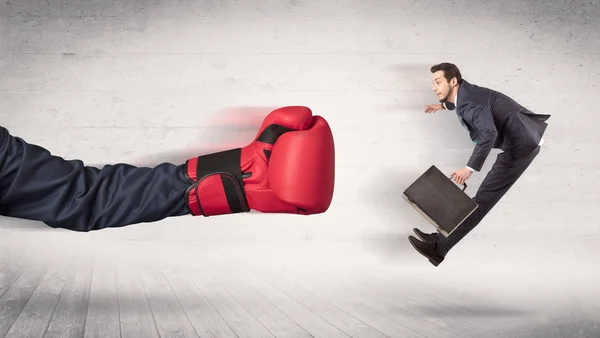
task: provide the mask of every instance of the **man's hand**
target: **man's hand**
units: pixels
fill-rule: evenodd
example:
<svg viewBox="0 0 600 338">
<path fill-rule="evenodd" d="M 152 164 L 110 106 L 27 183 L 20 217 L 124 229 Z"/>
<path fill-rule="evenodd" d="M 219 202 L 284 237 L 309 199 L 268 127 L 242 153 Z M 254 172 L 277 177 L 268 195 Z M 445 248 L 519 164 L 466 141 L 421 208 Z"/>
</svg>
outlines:
<svg viewBox="0 0 600 338">
<path fill-rule="evenodd" d="M 425 108 L 425 113 L 432 113 L 439 110 L 443 110 L 444 109 L 441 104 L 434 104 L 432 105 L 426 105 Z"/>
<path fill-rule="evenodd" d="M 458 184 L 463 185 L 465 182 L 472 174 L 471 170 L 465 167 L 452 173 L 451 178 Z"/>
</svg>

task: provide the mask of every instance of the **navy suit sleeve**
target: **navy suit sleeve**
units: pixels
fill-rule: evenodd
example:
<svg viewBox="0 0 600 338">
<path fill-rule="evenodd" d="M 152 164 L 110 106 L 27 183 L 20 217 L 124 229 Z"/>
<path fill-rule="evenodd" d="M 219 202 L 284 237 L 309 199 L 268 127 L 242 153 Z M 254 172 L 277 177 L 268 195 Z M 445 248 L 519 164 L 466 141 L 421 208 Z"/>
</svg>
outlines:
<svg viewBox="0 0 600 338">
<path fill-rule="evenodd" d="M 81 160 L 68 160 L 53 155 L 46 149 L 26 142 L 20 138 L 12 136 L 6 129 L 0 126 L 0 214 L 4 216 L 41 221 L 53 228 L 63 228 L 75 231 L 89 231 L 112 227 L 119 227 L 137 223 L 158 221 L 167 217 L 189 214 L 185 200 L 185 192 L 191 184 L 184 175 L 183 165 L 164 163 L 153 168 L 139 167 L 127 164 L 106 165 L 100 169 L 84 165 Z"/>
<path fill-rule="evenodd" d="M 485 161 L 492 149 L 498 134 L 495 125 L 491 111 L 485 106 L 477 105 L 479 106 L 471 106 L 466 109 L 470 110 L 464 114 L 472 116 L 472 124 L 476 131 L 478 144 L 477 143 L 467 164 L 467 166 L 477 171 L 480 171 Z"/>
</svg>

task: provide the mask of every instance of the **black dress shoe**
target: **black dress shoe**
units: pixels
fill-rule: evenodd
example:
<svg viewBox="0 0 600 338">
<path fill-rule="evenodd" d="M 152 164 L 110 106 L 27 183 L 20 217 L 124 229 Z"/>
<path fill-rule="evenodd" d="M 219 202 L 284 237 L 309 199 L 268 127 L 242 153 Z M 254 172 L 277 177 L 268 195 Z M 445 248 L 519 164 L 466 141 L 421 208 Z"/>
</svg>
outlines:
<svg viewBox="0 0 600 338">
<path fill-rule="evenodd" d="M 437 233 L 428 234 L 421 231 L 417 228 L 412 229 L 415 233 L 422 241 L 427 242 L 432 242 L 436 240 L 437 238 Z"/>
<path fill-rule="evenodd" d="M 421 254 L 427 258 L 428 258 L 430 263 L 437 267 L 444 259 L 444 257 L 438 254 L 436 242 L 432 241 L 421 241 L 416 238 L 412 236 L 409 236 L 409 241 L 414 248 Z"/>
</svg>

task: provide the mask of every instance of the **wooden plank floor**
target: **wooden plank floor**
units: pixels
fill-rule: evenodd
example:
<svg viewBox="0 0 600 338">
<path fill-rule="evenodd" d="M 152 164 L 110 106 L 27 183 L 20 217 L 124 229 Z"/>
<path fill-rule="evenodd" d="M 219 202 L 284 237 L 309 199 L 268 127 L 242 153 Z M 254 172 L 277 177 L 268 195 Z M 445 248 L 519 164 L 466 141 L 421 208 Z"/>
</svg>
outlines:
<svg viewBox="0 0 600 338">
<path fill-rule="evenodd" d="M 330 293 L 331 281 L 326 282 L 306 276 L 295 281 L 272 270 L 264 269 L 230 269 L 218 264 L 183 270 L 165 266 L 131 262 L 95 262 L 91 260 L 74 264 L 53 263 L 48 260 L 31 262 L 17 259 L 2 263 L 0 298 L 0 336 L 5 337 L 455 337 L 468 331 L 470 324 L 451 320 L 440 324 L 404 309 L 405 301 L 395 300 L 381 301 L 376 295 L 355 293 L 350 289 L 337 293 Z M 398 310 L 385 313 L 396 305 Z"/>
<path fill-rule="evenodd" d="M 487 337 L 500 337 L 502 322 L 521 325 L 542 321 L 547 317 L 529 315 L 525 307 L 512 313 L 501 313 L 502 303 L 492 298 L 483 298 L 480 291 L 467 291 L 458 287 L 440 285 L 418 273 L 414 276 L 400 276 L 391 270 L 387 273 L 377 268 L 350 269 L 346 266 L 322 265 L 318 268 L 307 268 L 291 261 L 287 264 L 258 264 L 251 260 L 241 261 L 240 256 L 219 257 L 207 251 L 198 253 L 197 264 L 170 264 L 166 261 L 143 258 L 144 250 L 140 244 L 140 256 L 121 259 L 100 255 L 69 259 L 68 253 L 57 254 L 37 248 L 18 253 L 14 250 L 3 255 L 0 264 L 0 337 L 336 337 L 378 338 L 393 337 L 478 337 L 484 332 L 498 332 Z M 580 330 L 593 330 L 594 320 L 581 324 L 578 337 L 589 337 Z M 486 307 L 496 307 L 496 312 L 486 315 Z M 589 307 L 599 314 L 598 308 Z"/>
<path fill-rule="evenodd" d="M 381 289 L 374 289 L 361 281 L 336 278 L 329 273 L 305 271 L 302 275 L 290 275 L 276 269 L 240 265 L 231 267 L 222 262 L 204 260 L 200 266 L 172 267 L 161 263 L 154 265 L 145 260 L 131 261 L 80 259 L 70 263 L 64 259 L 39 259 L 12 257 L 5 255 L 1 265 L 0 294 L 0 336 L 7 337 L 380 337 L 458 337 L 471 331 L 476 324 L 453 317 L 449 312 L 440 317 L 433 313 L 424 313 L 415 306 L 418 302 Z"/>
</svg>

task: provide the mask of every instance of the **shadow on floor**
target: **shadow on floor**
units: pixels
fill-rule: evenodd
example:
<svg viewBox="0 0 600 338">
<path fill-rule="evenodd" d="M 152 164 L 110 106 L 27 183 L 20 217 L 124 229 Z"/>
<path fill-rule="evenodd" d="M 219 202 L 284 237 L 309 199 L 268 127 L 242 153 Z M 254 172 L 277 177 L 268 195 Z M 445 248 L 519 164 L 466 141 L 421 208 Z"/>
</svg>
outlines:
<svg viewBox="0 0 600 338">
<path fill-rule="evenodd" d="M 445 304 L 437 302 L 436 303 L 426 307 L 416 306 L 420 313 L 429 314 L 435 316 L 440 316 L 440 314 L 447 314 L 447 315 L 465 319 L 478 318 L 511 319 L 515 317 L 522 317 L 531 314 L 531 311 L 524 309 L 516 308 L 509 308 L 498 306 L 479 304 L 475 305 Z"/>
<path fill-rule="evenodd" d="M 561 316 L 545 318 L 544 322 L 536 321 L 536 323 L 518 324 L 513 324 L 508 320 L 502 329 L 483 329 L 468 337 L 509 338 L 517 337 L 540 338 L 596 338 L 600 337 L 600 322 L 598 319 L 582 318 L 583 316 L 576 318 L 575 315 L 568 315 L 568 320 Z"/>
</svg>

